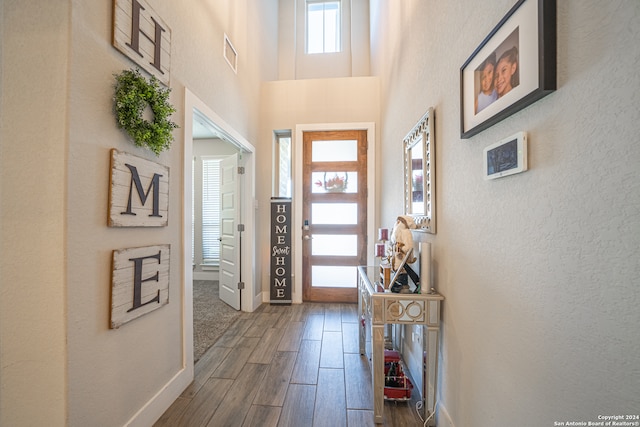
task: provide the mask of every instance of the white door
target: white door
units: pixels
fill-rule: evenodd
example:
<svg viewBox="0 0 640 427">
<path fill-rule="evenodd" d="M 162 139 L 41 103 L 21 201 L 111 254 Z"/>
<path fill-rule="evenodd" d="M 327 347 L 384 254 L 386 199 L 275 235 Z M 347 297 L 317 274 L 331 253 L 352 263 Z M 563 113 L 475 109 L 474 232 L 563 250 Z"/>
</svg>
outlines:
<svg viewBox="0 0 640 427">
<path fill-rule="evenodd" d="M 238 155 L 234 154 L 222 160 L 220 165 L 221 181 L 221 194 L 220 213 L 221 221 L 220 244 L 220 275 L 219 295 L 220 299 L 235 309 L 240 310 L 240 298 L 241 292 L 239 288 L 240 279 L 240 232 L 238 228 L 240 221 L 240 192 L 238 174 Z"/>
</svg>

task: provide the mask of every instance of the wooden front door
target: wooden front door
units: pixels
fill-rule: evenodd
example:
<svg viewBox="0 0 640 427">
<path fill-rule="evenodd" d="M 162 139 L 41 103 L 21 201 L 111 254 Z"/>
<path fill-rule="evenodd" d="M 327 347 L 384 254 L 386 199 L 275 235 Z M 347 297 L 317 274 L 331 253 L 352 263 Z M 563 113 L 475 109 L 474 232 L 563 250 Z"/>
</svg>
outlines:
<svg viewBox="0 0 640 427">
<path fill-rule="evenodd" d="M 346 131 L 323 131 L 303 132 L 303 300 L 319 302 L 357 302 L 357 266 L 367 264 L 366 252 L 367 242 L 367 130 L 350 130 Z"/>
</svg>

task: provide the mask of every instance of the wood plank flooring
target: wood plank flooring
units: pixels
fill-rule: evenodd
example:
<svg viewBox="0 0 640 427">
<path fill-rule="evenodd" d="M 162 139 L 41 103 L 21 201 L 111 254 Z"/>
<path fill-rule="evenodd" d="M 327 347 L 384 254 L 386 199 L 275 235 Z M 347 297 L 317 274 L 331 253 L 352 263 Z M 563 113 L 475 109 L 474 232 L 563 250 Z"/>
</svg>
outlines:
<svg viewBox="0 0 640 427">
<path fill-rule="evenodd" d="M 354 427 L 374 426 L 372 406 L 371 376 L 366 357 L 359 354 L 357 305 L 353 304 L 306 304 L 283 306 L 264 304 L 254 313 L 244 313 L 196 364 L 194 381 L 155 424 L 154 427 L 197 427 L 201 426 L 216 427 L 337 427 L 341 426 Z M 418 426 L 423 425 L 415 410 L 417 391 L 412 401 L 405 403 L 385 402 L 383 427 Z"/>
</svg>

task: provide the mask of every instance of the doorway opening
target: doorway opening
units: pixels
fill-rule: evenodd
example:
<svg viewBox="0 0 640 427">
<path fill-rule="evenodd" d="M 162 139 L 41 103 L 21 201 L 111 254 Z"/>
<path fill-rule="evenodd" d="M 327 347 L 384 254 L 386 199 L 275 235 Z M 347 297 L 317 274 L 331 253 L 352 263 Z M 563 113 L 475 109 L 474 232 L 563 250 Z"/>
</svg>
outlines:
<svg viewBox="0 0 640 427">
<path fill-rule="evenodd" d="M 257 292 L 253 270 L 255 247 L 255 211 L 254 207 L 255 193 L 255 148 L 203 102 L 185 88 L 183 223 L 183 260 L 184 264 L 183 289 L 183 304 L 184 314 L 183 321 L 185 366 L 194 365 L 194 303 L 194 279 L 217 281 L 221 298 L 235 310 L 254 311 L 261 303 L 260 292 Z M 215 225 L 216 219 L 209 218 L 209 224 L 202 223 L 202 200 L 195 201 L 195 191 L 194 172 L 198 172 L 196 179 L 203 180 L 203 160 L 207 160 L 207 167 L 218 167 L 219 195 L 218 213 L 219 225 Z M 203 239 L 218 235 L 219 240 L 213 245 L 203 245 Z M 232 189 L 226 186 L 233 177 Z M 232 167 L 226 163 L 232 158 Z M 209 228 L 205 234 L 204 228 Z"/>
<path fill-rule="evenodd" d="M 340 243 L 333 244 L 331 235 L 344 231 L 347 237 L 340 236 L 339 239 L 346 239 L 353 243 L 354 230 L 346 230 L 353 225 L 362 229 L 357 232 L 364 236 L 373 236 L 379 214 L 376 202 L 376 149 L 375 126 L 373 122 L 360 123 L 310 124 L 296 126 L 294 146 L 294 164 L 295 174 L 299 182 L 304 180 L 304 133 L 354 131 L 366 140 L 366 145 L 355 150 L 364 150 L 364 155 L 359 161 L 366 163 L 359 170 L 362 175 L 358 180 L 367 189 L 365 199 L 360 201 L 357 209 L 367 214 L 358 218 L 356 213 L 356 224 L 320 224 L 316 228 L 325 235 L 318 238 L 328 240 L 328 245 L 341 250 L 345 247 Z M 305 294 L 305 275 L 303 270 L 305 246 L 315 241 L 317 237 L 309 234 L 313 227 L 311 223 L 313 214 L 310 210 L 313 206 L 305 206 L 304 190 L 311 191 L 311 199 L 314 186 L 319 179 L 321 189 L 330 187 L 333 181 L 340 181 L 347 185 L 347 181 L 353 183 L 349 174 L 354 172 L 357 167 L 358 160 L 332 164 L 326 176 L 322 167 L 327 166 L 329 162 L 318 162 L 318 170 L 314 170 L 315 166 L 311 167 L 311 178 L 307 185 L 294 185 L 294 248 L 297 244 L 300 249 L 295 251 L 299 256 L 294 257 L 294 284 L 293 303 L 300 303 L 305 299 L 316 299 L 314 295 L 308 298 Z M 316 270 L 321 274 L 327 270 L 326 266 L 339 266 L 346 267 L 346 257 L 358 264 L 374 265 L 373 239 L 359 239 L 355 237 L 357 257 L 350 252 L 346 255 L 329 252 L 318 254 Z M 331 201 L 338 206 L 329 207 L 330 216 L 336 217 L 334 207 L 351 209 L 352 200 L 337 200 L 341 198 L 353 198 L 353 194 L 348 193 L 344 194 L 327 194 L 321 191 L 323 200 L 316 200 L 320 203 Z M 333 289 L 333 295 L 329 295 L 328 301 L 346 300 L 345 292 L 339 289 Z M 351 294 L 355 294 L 355 275 Z M 307 248 L 309 254 L 313 257 L 313 248 Z M 320 173 L 320 178 L 316 179 L 314 173 Z M 321 210 L 328 206 L 319 206 Z M 310 221 L 306 226 L 304 220 Z M 337 174 L 338 180 L 334 179 Z"/>
<path fill-rule="evenodd" d="M 240 293 L 237 287 L 239 272 L 237 251 L 227 243 L 223 244 L 223 238 L 237 240 L 239 232 L 223 236 L 223 219 L 222 198 L 224 194 L 221 182 L 225 176 L 224 172 L 229 164 L 237 168 L 238 156 L 242 154 L 237 147 L 218 137 L 206 124 L 196 110 L 193 121 L 193 169 L 192 206 L 193 300 L 193 310 L 194 362 L 198 361 L 205 353 L 226 331 L 240 315 Z M 231 197 L 237 199 L 238 191 L 234 188 Z M 226 254 L 230 249 L 232 254 Z M 227 265 L 230 259 L 232 265 Z"/>
<path fill-rule="evenodd" d="M 303 132 L 303 172 L 302 183 L 304 228 L 302 249 L 303 267 L 303 300 L 314 302 L 357 302 L 357 266 L 367 264 L 367 136 L 366 130 L 344 130 L 340 131 L 313 131 Z"/>
</svg>

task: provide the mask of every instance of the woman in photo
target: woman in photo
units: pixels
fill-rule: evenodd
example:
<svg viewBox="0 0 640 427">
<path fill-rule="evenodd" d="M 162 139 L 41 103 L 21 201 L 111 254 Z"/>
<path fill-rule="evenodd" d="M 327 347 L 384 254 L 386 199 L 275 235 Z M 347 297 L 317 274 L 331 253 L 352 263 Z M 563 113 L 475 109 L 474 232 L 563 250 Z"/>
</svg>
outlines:
<svg viewBox="0 0 640 427">
<path fill-rule="evenodd" d="M 496 76 L 495 78 L 495 82 L 498 98 L 500 98 L 506 94 L 512 89 L 519 84 L 518 73 L 518 50 L 515 46 L 503 53 L 497 63 L 495 71 Z"/>
</svg>

